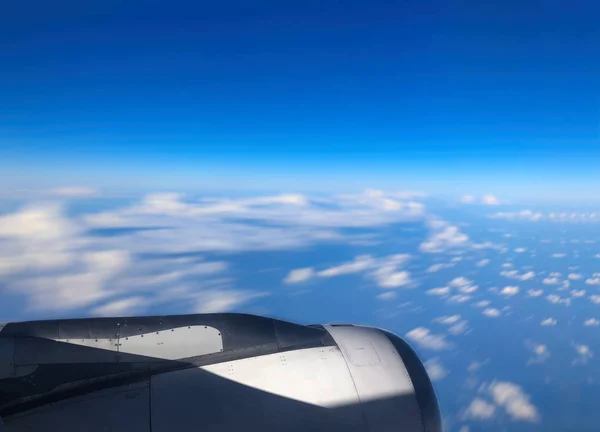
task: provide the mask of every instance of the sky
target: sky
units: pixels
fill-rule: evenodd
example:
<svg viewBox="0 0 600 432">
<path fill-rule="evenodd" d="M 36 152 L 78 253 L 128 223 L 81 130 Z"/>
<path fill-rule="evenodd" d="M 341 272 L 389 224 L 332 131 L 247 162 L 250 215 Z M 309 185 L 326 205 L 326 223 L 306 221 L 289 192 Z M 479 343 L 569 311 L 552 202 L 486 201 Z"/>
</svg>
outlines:
<svg viewBox="0 0 600 432">
<path fill-rule="evenodd" d="M 591 1 L 403 1 L 203 2 L 22 1 L 3 7 L 0 23 L 0 322 L 59 318 L 242 311 L 306 324 L 344 322 L 385 328 L 406 339 L 416 350 L 432 376 L 448 432 L 597 430 L 600 417 L 593 403 L 600 399 L 600 289 L 600 169 L 600 5 Z"/>
<path fill-rule="evenodd" d="M 149 187 L 212 191 L 277 190 L 273 185 L 311 193 L 327 190 L 349 192 L 368 187 L 414 190 L 449 195 L 494 193 L 519 202 L 597 202 L 600 198 L 597 188 L 600 127 L 600 54 L 599 5 L 592 1 L 505 1 L 501 2 L 443 1 L 248 2 L 225 1 L 212 3 L 177 0 L 172 2 L 66 1 L 48 2 L 29 0 L 8 5 L 0 18 L 0 96 L 4 108 L 0 117 L 0 178 L 6 190 L 17 194 L 36 189 L 77 185 L 123 191 L 142 191 Z"/>
</svg>

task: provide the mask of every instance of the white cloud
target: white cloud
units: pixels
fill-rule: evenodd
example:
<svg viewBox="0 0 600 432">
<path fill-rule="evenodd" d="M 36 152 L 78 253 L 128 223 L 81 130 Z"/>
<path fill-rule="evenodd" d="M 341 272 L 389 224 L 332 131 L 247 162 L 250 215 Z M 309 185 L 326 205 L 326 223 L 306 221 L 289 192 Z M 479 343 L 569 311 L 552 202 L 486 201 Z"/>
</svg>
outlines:
<svg viewBox="0 0 600 432">
<path fill-rule="evenodd" d="M 55 189 L 51 191 L 51 194 L 64 197 L 90 197 L 96 195 L 97 193 L 96 189 L 81 187 L 65 187 L 61 188 Z"/>
<path fill-rule="evenodd" d="M 454 295 L 448 298 L 448 302 L 455 303 L 463 303 L 468 301 L 472 299 L 472 296 L 468 295 Z"/>
<path fill-rule="evenodd" d="M 536 290 L 530 290 L 532 289 L 528 290 L 528 295 L 531 297 L 537 297 L 543 295 L 543 290 L 540 289 Z"/>
<path fill-rule="evenodd" d="M 529 359 L 527 364 L 537 364 L 545 362 L 550 356 L 550 353 L 546 345 L 542 344 L 533 343 L 528 341 L 525 345 L 534 353 L 535 357 Z"/>
<path fill-rule="evenodd" d="M 321 242 L 352 240 L 352 236 L 337 232 L 338 228 L 379 226 L 396 222 L 424 220 L 425 212 L 424 205 L 413 200 L 415 195 L 389 194 L 378 191 L 366 191 L 362 194 L 325 198 L 313 198 L 295 194 L 231 199 L 227 198 L 188 200 L 183 195 L 164 193 L 147 195 L 140 202 L 114 210 L 71 216 L 59 205 L 50 203 L 30 205 L 15 212 L 0 216 L 0 284 L 3 288 L 2 296 L 9 294 L 25 296 L 29 308 L 43 310 L 71 310 L 89 308 L 87 312 L 103 314 L 127 305 L 124 301 L 128 298 L 144 298 L 139 307 L 141 311 L 158 301 L 167 301 L 161 293 L 172 288 L 179 290 L 188 302 L 182 309 L 191 308 L 193 295 L 197 296 L 208 286 L 205 270 L 212 265 L 225 269 L 225 265 L 207 263 L 186 267 L 173 258 L 165 259 L 153 268 L 144 263 L 147 256 L 170 256 L 208 252 L 233 252 L 289 249 Z M 217 304 L 216 293 L 227 290 L 230 300 L 218 299 L 219 304 L 238 304 L 243 295 L 232 287 L 234 280 L 209 293 L 212 297 L 207 304 Z M 320 277 L 357 271 L 367 266 L 368 260 L 358 260 L 350 265 L 324 270 Z M 91 196 L 93 191 L 82 188 L 63 188 L 52 192 L 61 196 Z M 407 273 L 391 272 L 381 284 L 399 286 L 407 281 Z M 286 281 L 293 282 L 303 278 L 292 273 Z M 191 281 L 201 275 L 203 279 Z"/>
<path fill-rule="evenodd" d="M 486 195 L 482 197 L 482 203 L 486 205 L 499 205 L 500 203 L 500 201 L 493 195 Z"/>
<path fill-rule="evenodd" d="M 584 290 L 573 290 L 571 291 L 572 297 L 583 297 L 585 295 L 586 291 Z"/>
<path fill-rule="evenodd" d="M 590 278 L 586 279 L 586 284 L 591 285 L 600 285 L 600 277 L 593 277 L 595 278 Z"/>
<path fill-rule="evenodd" d="M 461 320 L 461 316 L 459 315 L 453 315 L 451 316 L 444 316 L 434 319 L 435 322 L 438 322 L 447 325 L 451 325 L 456 323 Z"/>
<path fill-rule="evenodd" d="M 448 328 L 448 332 L 453 335 L 457 336 L 464 333 L 468 330 L 468 321 L 467 323 L 466 319 L 455 324 Z"/>
<path fill-rule="evenodd" d="M 562 258 L 566 257 L 566 254 L 564 253 L 554 253 L 553 255 L 552 253 L 552 258 Z"/>
<path fill-rule="evenodd" d="M 471 248 L 476 250 L 489 249 L 498 249 L 498 246 L 497 246 L 492 243 L 488 241 L 487 242 L 479 243 L 475 243 L 471 244 Z"/>
<path fill-rule="evenodd" d="M 556 285 L 560 283 L 560 280 L 556 277 L 547 277 L 549 278 L 545 278 L 542 283 L 548 285 Z"/>
<path fill-rule="evenodd" d="M 541 417 L 537 409 L 530 401 L 530 397 L 516 384 L 509 382 L 498 382 L 494 381 L 488 388 L 488 392 L 493 399 L 496 405 L 503 407 L 508 415 L 514 420 L 533 422 L 538 422 Z"/>
<path fill-rule="evenodd" d="M 564 304 L 567 306 L 571 305 L 570 304 L 570 299 L 568 298 L 562 298 L 555 294 L 551 294 L 546 297 L 549 302 L 555 304 Z"/>
<path fill-rule="evenodd" d="M 424 364 L 425 367 L 430 379 L 435 382 L 444 379 L 449 373 L 446 368 L 445 368 L 438 357 L 427 360 Z"/>
<path fill-rule="evenodd" d="M 419 247 L 422 252 L 433 253 L 438 253 L 450 249 L 467 246 L 469 240 L 468 236 L 461 232 L 457 226 L 451 225 L 443 221 L 435 220 L 428 223 L 431 231 L 426 241 L 422 242 Z"/>
<path fill-rule="evenodd" d="M 524 281 L 529 280 L 535 277 L 535 272 L 531 271 L 521 274 L 516 270 L 504 270 L 500 272 L 500 275 L 508 278 L 521 280 Z"/>
<path fill-rule="evenodd" d="M 523 220 L 535 222 L 541 220 L 544 216 L 538 212 L 534 212 L 530 210 L 523 210 L 518 212 L 499 212 L 488 216 L 489 218 L 496 219 L 519 220 Z"/>
<path fill-rule="evenodd" d="M 517 248 L 516 247 L 515 252 L 519 253 L 523 253 L 527 251 L 527 249 L 525 248 L 519 247 L 521 248 Z"/>
<path fill-rule="evenodd" d="M 486 266 L 492 261 L 489 259 L 482 259 L 476 263 L 476 266 L 481 268 L 482 267 Z"/>
<path fill-rule="evenodd" d="M 265 292 L 251 292 L 236 290 L 206 290 L 197 294 L 195 311 L 198 313 L 216 313 L 229 311 L 235 309 L 241 305 L 253 299 L 265 296 L 269 294 Z"/>
<path fill-rule="evenodd" d="M 600 324 L 600 320 L 593 318 L 588 318 L 584 323 L 585 326 L 599 326 Z"/>
<path fill-rule="evenodd" d="M 493 318 L 498 317 L 502 314 L 501 313 L 498 309 L 492 308 L 486 308 L 483 312 L 483 313 L 485 316 Z"/>
<path fill-rule="evenodd" d="M 594 354 L 587 345 L 580 344 L 576 344 L 574 343 L 573 345 L 579 357 L 574 360 L 573 359 L 573 364 L 586 364 L 590 359 L 594 357 Z"/>
<path fill-rule="evenodd" d="M 355 257 L 354 261 L 320 271 L 317 275 L 321 277 L 332 277 L 347 274 L 355 273 L 363 271 L 371 267 L 375 264 L 375 260 L 369 255 L 362 255 Z"/>
<path fill-rule="evenodd" d="M 433 295 L 442 296 L 448 295 L 450 292 L 450 288 L 446 286 L 447 287 L 440 287 L 431 289 L 425 292 L 429 295 Z"/>
<path fill-rule="evenodd" d="M 600 304 L 600 295 L 592 295 L 588 298 L 590 298 L 590 301 L 596 304 Z"/>
<path fill-rule="evenodd" d="M 473 281 L 467 279 L 461 276 L 461 277 L 454 278 L 453 280 L 449 282 L 450 287 L 455 287 L 457 288 L 465 286 L 470 285 Z"/>
<path fill-rule="evenodd" d="M 461 417 L 466 420 L 488 420 L 494 417 L 496 410 L 496 406 L 490 403 L 481 398 L 476 397 L 466 409 Z"/>
<path fill-rule="evenodd" d="M 425 271 L 428 273 L 432 273 L 437 272 L 441 270 L 446 268 L 450 268 L 454 266 L 456 264 L 450 263 L 441 263 L 437 264 L 434 264 L 428 267 L 429 268 Z"/>
<path fill-rule="evenodd" d="M 482 300 L 474 304 L 475 306 L 480 307 L 486 307 L 490 305 L 491 303 L 491 302 L 486 300 Z"/>
<path fill-rule="evenodd" d="M 93 315 L 104 316 L 117 316 L 130 315 L 137 309 L 145 303 L 145 297 L 131 297 L 125 299 L 117 300 L 95 308 L 91 311 Z"/>
<path fill-rule="evenodd" d="M 543 326 L 554 326 L 557 324 L 557 320 L 551 317 L 548 317 L 540 322 L 540 325 Z"/>
<path fill-rule="evenodd" d="M 393 291 L 387 291 L 376 296 L 377 299 L 386 301 L 393 300 L 397 298 L 397 293 Z"/>
<path fill-rule="evenodd" d="M 571 280 L 580 280 L 582 278 L 582 274 L 572 273 L 568 275 L 568 278 Z"/>
<path fill-rule="evenodd" d="M 506 286 L 501 290 L 499 294 L 506 296 L 512 296 L 516 295 L 519 291 L 519 287 L 515 286 Z"/>
<path fill-rule="evenodd" d="M 316 277 L 327 278 L 373 270 L 369 275 L 375 279 L 378 286 L 382 288 L 396 288 L 408 285 L 411 283 L 410 273 L 406 271 L 400 271 L 400 267 L 404 265 L 411 257 L 407 254 L 396 254 L 385 257 L 376 259 L 369 255 L 362 255 L 355 257 L 353 261 L 325 269 L 317 272 L 311 267 L 292 270 L 283 281 L 287 284 L 303 282 Z"/>
<path fill-rule="evenodd" d="M 461 197 L 460 202 L 464 204 L 472 204 L 476 201 L 476 197 L 472 195 L 465 195 Z"/>
<path fill-rule="evenodd" d="M 443 350 L 449 348 L 449 344 L 445 340 L 444 335 L 437 335 L 433 334 L 426 328 L 422 327 L 418 327 L 410 331 L 405 336 L 410 340 L 418 344 L 421 348 L 425 349 L 436 350 Z"/>
<path fill-rule="evenodd" d="M 306 268 L 302 268 L 291 270 L 288 274 L 284 280 L 284 283 L 289 284 L 293 284 L 298 283 L 305 282 L 309 280 L 315 276 L 315 270 L 311 267 Z"/>
</svg>

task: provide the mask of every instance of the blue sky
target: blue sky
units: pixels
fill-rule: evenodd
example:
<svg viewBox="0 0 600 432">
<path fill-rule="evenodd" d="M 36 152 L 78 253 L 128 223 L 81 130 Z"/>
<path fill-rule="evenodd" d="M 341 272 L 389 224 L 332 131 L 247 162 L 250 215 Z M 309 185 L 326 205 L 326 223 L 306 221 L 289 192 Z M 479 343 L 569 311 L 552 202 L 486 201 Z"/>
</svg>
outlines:
<svg viewBox="0 0 600 432">
<path fill-rule="evenodd" d="M 367 187 L 418 189 L 440 194 L 495 193 L 516 201 L 598 201 L 599 113 L 600 34 L 597 24 L 600 8 L 594 1 L 505 2 L 431 1 L 379 2 L 217 2 L 177 2 L 54 2 L 29 1 L 12 4 L 0 19 L 0 94 L 5 108 L 0 120 L 0 176 L 7 189 L 19 190 L 70 185 L 127 190 L 167 188 L 205 190 L 274 189 L 272 184 L 300 191 L 347 191 Z"/>
</svg>

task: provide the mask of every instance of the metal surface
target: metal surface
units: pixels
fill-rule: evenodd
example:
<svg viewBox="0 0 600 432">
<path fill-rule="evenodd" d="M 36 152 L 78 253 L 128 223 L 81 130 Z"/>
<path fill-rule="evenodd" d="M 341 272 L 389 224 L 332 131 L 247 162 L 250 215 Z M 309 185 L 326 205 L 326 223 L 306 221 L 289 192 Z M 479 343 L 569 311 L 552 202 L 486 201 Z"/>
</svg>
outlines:
<svg viewBox="0 0 600 432">
<path fill-rule="evenodd" d="M 109 431 L 136 432 L 150 432 L 150 421 L 149 389 L 148 382 L 106 390 L 76 398 L 69 399 L 6 419 L 6 428 L 8 432 L 54 431 L 67 432 L 105 432 Z"/>
<path fill-rule="evenodd" d="M 223 342 L 220 331 L 212 327 L 204 326 L 190 326 L 127 337 L 119 339 L 118 348 L 119 352 L 140 355 L 154 358 L 167 359 L 172 360 L 215 353 L 223 351 Z"/>
<path fill-rule="evenodd" d="M 423 432 L 424 428 L 420 410 L 410 376 L 399 354 L 387 337 L 378 329 L 363 327 L 335 326 L 324 326 L 334 338 L 341 349 L 361 402 L 366 404 L 362 408 L 370 430 L 383 431 L 397 431 L 398 425 L 402 425 L 403 432 Z M 387 400 L 384 404 L 369 405 L 368 401 Z"/>
<path fill-rule="evenodd" d="M 324 407 L 332 407 L 359 402 L 352 380 L 345 365 L 344 358 L 338 347 L 329 347 L 325 348 L 313 348 L 257 357 L 201 367 L 206 371 L 241 384 L 287 398 Z"/>
<path fill-rule="evenodd" d="M 313 348 L 240 360 L 153 376 L 151 382 L 152 432 L 191 430 L 190 425 L 198 425 L 198 431 L 238 431 L 244 429 L 263 431 L 296 431 L 319 430 L 361 432 L 365 430 L 357 395 L 343 358 L 338 348 Z M 348 410 L 335 408 L 348 406 L 354 408 Z"/>
<path fill-rule="evenodd" d="M 71 431 L 159 432 L 174 431 L 236 431 L 248 428 L 262 432 L 319 430 L 331 432 L 440 432 L 442 428 L 437 398 L 423 365 L 407 344 L 395 335 L 378 329 L 350 325 L 304 326 L 273 319 L 243 314 L 208 314 L 196 315 L 44 321 L 7 324 L 0 332 L 0 417 L 4 419 L 6 432 Z"/>
<path fill-rule="evenodd" d="M 0 379 L 14 377 L 15 373 L 14 362 L 14 354 L 15 338 L 0 338 Z"/>
</svg>

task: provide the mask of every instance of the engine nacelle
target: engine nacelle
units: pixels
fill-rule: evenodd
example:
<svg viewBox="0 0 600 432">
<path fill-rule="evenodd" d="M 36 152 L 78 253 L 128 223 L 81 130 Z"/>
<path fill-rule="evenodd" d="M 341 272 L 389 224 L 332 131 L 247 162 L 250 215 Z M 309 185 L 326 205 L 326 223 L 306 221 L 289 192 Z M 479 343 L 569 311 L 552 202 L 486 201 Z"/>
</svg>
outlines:
<svg viewBox="0 0 600 432">
<path fill-rule="evenodd" d="M 378 328 L 347 325 L 325 325 L 305 326 L 274 319 L 242 314 L 201 314 L 155 317 L 104 318 L 10 323 L 0 330 L 0 414 L 4 420 L 6 432 L 34 431 L 126 431 L 130 432 L 213 431 L 238 431 L 243 428 L 260 431 L 370 431 L 437 432 L 442 430 L 442 420 L 434 389 L 422 363 L 412 349 L 399 337 Z"/>
</svg>

